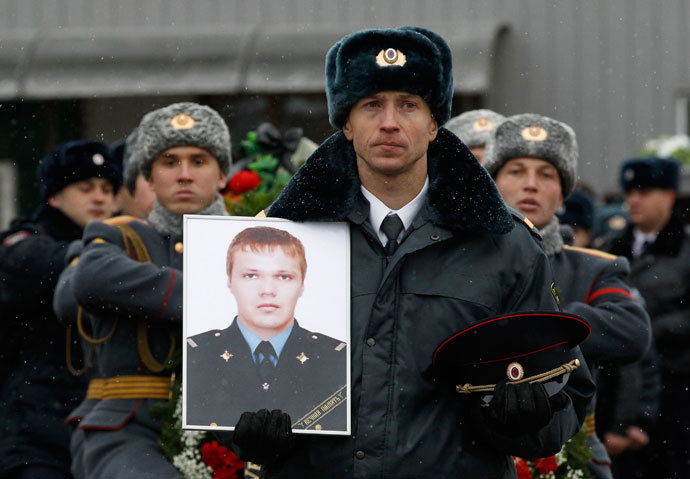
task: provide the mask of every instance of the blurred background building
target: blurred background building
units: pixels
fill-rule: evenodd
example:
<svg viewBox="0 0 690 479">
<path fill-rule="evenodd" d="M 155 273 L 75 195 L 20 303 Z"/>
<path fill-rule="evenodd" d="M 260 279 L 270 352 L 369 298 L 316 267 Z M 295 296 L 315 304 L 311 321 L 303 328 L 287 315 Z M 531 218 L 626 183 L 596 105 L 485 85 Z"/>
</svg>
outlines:
<svg viewBox="0 0 690 479">
<path fill-rule="evenodd" d="M 67 139 L 86 138 L 111 142 L 125 137 L 147 111 L 175 101 L 189 100 L 209 104 L 228 120 L 235 144 L 262 121 L 270 121 L 283 130 L 292 126 L 302 127 L 308 137 L 320 143 L 333 131 L 328 123 L 325 94 L 324 59 L 327 49 L 346 33 L 368 27 L 388 27 L 411 24 L 428 27 L 444 35 L 453 50 L 455 82 L 454 114 L 483 106 L 507 115 L 533 111 L 572 124 L 579 138 L 580 152 L 579 176 L 600 195 L 617 190 L 618 165 L 639 150 L 647 139 L 664 134 L 689 133 L 690 63 L 687 52 L 690 41 L 690 4 L 684 0 L 653 2 L 642 0 L 554 0 L 350 0 L 0 0 L 0 227 L 17 214 L 29 214 L 39 201 L 34 169 L 39 159 L 55 145 Z"/>
</svg>

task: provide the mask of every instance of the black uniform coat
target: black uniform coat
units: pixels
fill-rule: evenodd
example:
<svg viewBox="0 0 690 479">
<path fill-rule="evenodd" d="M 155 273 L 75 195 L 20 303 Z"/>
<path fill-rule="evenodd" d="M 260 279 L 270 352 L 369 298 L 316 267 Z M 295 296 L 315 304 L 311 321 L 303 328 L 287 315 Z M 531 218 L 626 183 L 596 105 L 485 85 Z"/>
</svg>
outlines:
<svg viewBox="0 0 690 479">
<path fill-rule="evenodd" d="M 85 379 L 72 376 L 66 367 L 65 330 L 57 321 L 52 308 L 52 296 L 59 275 L 65 266 L 65 255 L 70 242 L 81 237 L 82 230 L 58 210 L 46 205 L 33 220 L 15 223 L 9 231 L 2 235 L 0 251 L 0 263 L 2 270 L 0 340 L 2 346 L 4 378 L 0 376 L 0 477 L 14 467 L 26 464 L 52 466 L 68 474 L 70 464 L 68 427 L 62 421 L 85 394 Z M 74 358 L 78 362 L 82 353 L 76 344 Z"/>
<path fill-rule="evenodd" d="M 262 408 L 281 409 L 289 414 L 296 427 L 301 429 L 346 430 L 346 358 L 347 349 L 345 343 L 322 334 L 309 331 L 299 326 L 296 320 L 278 359 L 273 376 L 263 381 L 259 376 L 251 351 L 238 327 L 236 318 L 225 330 L 210 330 L 187 339 L 187 423 L 193 425 L 235 426 L 242 412 Z"/>
<path fill-rule="evenodd" d="M 551 423 L 536 433 L 517 437 L 503 445 L 482 443 L 477 434 L 466 426 L 466 410 L 453 385 L 438 382 L 431 373 L 432 354 L 437 346 L 448 337 L 482 319 L 507 312 L 531 310 L 555 310 L 557 306 L 550 290 L 553 279 L 548 261 L 529 228 L 507 209 L 488 174 L 456 136 L 441 127 L 428 152 L 428 173 L 430 185 L 426 201 L 390 262 L 386 261 L 382 244 L 366 220 L 370 206 L 361 194 L 354 149 L 341 131 L 333 135 L 313 153 L 269 210 L 267 215 L 301 221 L 349 221 L 351 234 L 351 323 L 352 433 L 351 437 L 298 436 L 298 446 L 285 463 L 266 469 L 265 477 L 365 477 L 421 478 L 426 477 L 510 478 L 516 475 L 511 455 L 542 457 L 556 453 L 564 442 L 578 430 L 595 387 L 586 368 L 579 368 L 571 376 L 566 390 L 571 400 L 565 409 L 555 414 Z"/>
<path fill-rule="evenodd" d="M 632 259 L 633 229 L 631 225 L 623 234 L 612 242 L 609 251 L 614 254 L 631 258 L 631 283 L 639 290 L 645 301 L 650 316 L 655 345 L 662 358 L 664 373 L 690 376 L 690 350 L 688 346 L 690 339 L 690 237 L 681 219 L 674 215 L 658 235 L 656 240 L 641 257 Z"/>
</svg>

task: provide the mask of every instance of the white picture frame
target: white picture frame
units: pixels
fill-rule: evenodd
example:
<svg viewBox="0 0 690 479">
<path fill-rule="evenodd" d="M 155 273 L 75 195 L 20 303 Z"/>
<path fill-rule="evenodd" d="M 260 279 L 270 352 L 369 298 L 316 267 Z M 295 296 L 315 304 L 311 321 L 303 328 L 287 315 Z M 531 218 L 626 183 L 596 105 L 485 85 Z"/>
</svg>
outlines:
<svg viewBox="0 0 690 479">
<path fill-rule="evenodd" d="M 201 215 L 184 215 L 183 338 L 182 424 L 184 429 L 207 430 L 233 430 L 243 410 L 280 409 L 290 414 L 294 433 L 350 435 L 350 239 L 348 223 L 296 223 L 284 219 Z M 284 345 L 276 360 L 274 380 L 260 382 L 262 392 L 257 392 L 257 357 L 252 356 L 247 334 L 252 335 L 249 314 L 241 321 L 235 294 L 229 285 L 226 261 L 229 245 L 240 232 L 265 227 L 286 232 L 302 244 L 306 261 L 302 292 L 294 305 L 294 327 L 283 335 Z M 264 248 L 257 253 L 264 254 Z"/>
</svg>

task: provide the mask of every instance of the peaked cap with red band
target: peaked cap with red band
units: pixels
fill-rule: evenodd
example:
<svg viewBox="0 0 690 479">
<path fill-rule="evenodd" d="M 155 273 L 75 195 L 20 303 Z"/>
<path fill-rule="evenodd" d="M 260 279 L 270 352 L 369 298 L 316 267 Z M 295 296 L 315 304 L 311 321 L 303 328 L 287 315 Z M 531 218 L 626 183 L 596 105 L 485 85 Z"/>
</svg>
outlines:
<svg viewBox="0 0 690 479">
<path fill-rule="evenodd" d="M 459 385 L 465 384 L 474 387 L 481 385 L 492 385 L 502 381 L 518 381 L 530 378 L 558 375 L 558 368 L 576 359 L 573 348 L 589 336 L 591 329 L 585 320 L 575 315 L 559 312 L 516 312 L 486 319 L 450 336 L 437 347 L 432 359 L 435 372 Z"/>
</svg>

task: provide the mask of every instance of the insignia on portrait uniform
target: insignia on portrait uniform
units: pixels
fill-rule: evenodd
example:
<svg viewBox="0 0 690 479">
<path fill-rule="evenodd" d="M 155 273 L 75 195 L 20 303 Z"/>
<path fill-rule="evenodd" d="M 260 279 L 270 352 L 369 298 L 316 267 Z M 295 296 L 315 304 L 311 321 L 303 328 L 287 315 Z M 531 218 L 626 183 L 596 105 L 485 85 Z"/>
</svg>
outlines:
<svg viewBox="0 0 690 479">
<path fill-rule="evenodd" d="M 481 393 L 486 404 L 496 384 L 502 381 L 516 382 L 542 382 L 547 392 L 551 396 L 557 393 L 566 383 L 570 373 L 581 365 L 573 349 L 590 335 L 590 328 L 585 320 L 575 315 L 557 312 L 517 312 L 485 319 L 449 337 L 436 348 L 432 358 L 432 362 L 435 373 L 455 385 L 455 391 L 461 394 Z"/>
<path fill-rule="evenodd" d="M 191 338 L 187 338 L 187 342 L 190 346 L 194 348 L 198 347 L 198 344 Z"/>
<path fill-rule="evenodd" d="M 311 359 L 307 356 L 306 356 L 304 352 L 302 352 L 295 358 L 299 360 L 301 364 L 304 364 L 307 360 Z"/>
<path fill-rule="evenodd" d="M 220 357 L 224 359 L 226 362 L 230 361 L 228 360 L 234 356 L 234 355 L 225 350 L 223 354 L 220 355 Z"/>
<path fill-rule="evenodd" d="M 340 351 L 344 348 L 346 347 L 346 343 L 342 342 L 341 343 L 337 345 L 334 349 L 336 351 Z"/>
</svg>

